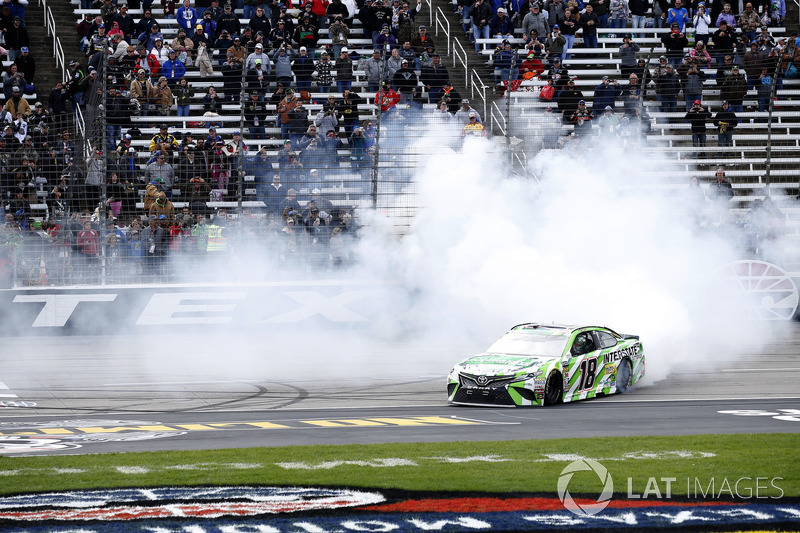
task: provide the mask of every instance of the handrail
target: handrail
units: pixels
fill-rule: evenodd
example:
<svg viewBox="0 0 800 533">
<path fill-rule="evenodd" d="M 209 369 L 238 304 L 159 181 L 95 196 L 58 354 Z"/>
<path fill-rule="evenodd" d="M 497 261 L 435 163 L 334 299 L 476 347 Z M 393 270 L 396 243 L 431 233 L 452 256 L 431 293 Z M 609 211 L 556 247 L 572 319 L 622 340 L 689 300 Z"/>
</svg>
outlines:
<svg viewBox="0 0 800 533">
<path fill-rule="evenodd" d="M 429 26 L 433 26 L 434 22 L 432 0 L 426 0 L 427 6 L 428 6 L 429 16 Z"/>
<path fill-rule="evenodd" d="M 502 135 L 506 136 L 506 130 L 508 123 L 507 118 L 496 102 L 492 102 L 492 107 L 490 119 L 490 126 L 492 126 L 492 131 L 495 127 Z M 502 120 L 499 120 L 495 117 L 498 117 Z"/>
<path fill-rule="evenodd" d="M 487 105 L 486 92 L 487 86 L 483 82 L 481 76 L 477 73 L 475 69 L 471 69 L 470 82 L 471 95 L 474 100 L 476 91 L 483 102 L 483 115 L 484 119 L 488 116 L 487 112 L 488 108 Z"/>
<path fill-rule="evenodd" d="M 86 126 L 84 117 L 82 112 L 80 106 L 76 105 L 74 106 L 75 112 L 75 117 L 76 137 L 83 139 L 81 144 L 82 150 L 81 160 L 85 160 L 91 152 L 91 146 L 86 135 Z"/>
<path fill-rule="evenodd" d="M 43 6 L 44 25 L 48 36 L 52 36 L 53 41 L 52 42 L 53 56 L 56 61 L 56 66 L 61 68 L 62 76 L 62 82 L 67 80 L 65 58 L 63 47 L 60 40 L 56 34 L 56 25 L 54 16 L 46 0 L 40 0 L 39 5 Z"/>
<path fill-rule="evenodd" d="M 437 7 L 436 11 L 435 28 L 435 36 L 439 36 L 439 28 L 441 27 L 446 37 L 446 54 L 450 56 L 450 24 L 448 19 L 440 7 Z"/>
<path fill-rule="evenodd" d="M 459 61 L 463 67 L 464 71 L 464 83 L 465 87 L 468 86 L 468 82 L 469 68 L 468 64 L 469 58 L 463 47 L 457 39 L 453 39 L 453 48 L 452 52 L 453 58 L 453 64 L 454 68 L 457 64 L 457 61 Z"/>
</svg>

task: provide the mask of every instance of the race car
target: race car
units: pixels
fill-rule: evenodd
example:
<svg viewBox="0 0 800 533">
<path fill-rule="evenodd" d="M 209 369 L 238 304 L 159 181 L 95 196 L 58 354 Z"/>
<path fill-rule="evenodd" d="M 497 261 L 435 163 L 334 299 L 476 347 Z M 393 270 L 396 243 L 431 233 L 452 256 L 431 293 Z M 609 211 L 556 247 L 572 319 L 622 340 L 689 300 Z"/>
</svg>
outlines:
<svg viewBox="0 0 800 533">
<path fill-rule="evenodd" d="M 619 334 L 606 327 L 525 323 L 514 327 L 482 353 L 459 362 L 451 371 L 447 379 L 448 403 L 467 405 L 518 406 L 543 406 L 625 392 L 644 376 L 645 368 L 644 350 L 638 336 Z"/>
</svg>

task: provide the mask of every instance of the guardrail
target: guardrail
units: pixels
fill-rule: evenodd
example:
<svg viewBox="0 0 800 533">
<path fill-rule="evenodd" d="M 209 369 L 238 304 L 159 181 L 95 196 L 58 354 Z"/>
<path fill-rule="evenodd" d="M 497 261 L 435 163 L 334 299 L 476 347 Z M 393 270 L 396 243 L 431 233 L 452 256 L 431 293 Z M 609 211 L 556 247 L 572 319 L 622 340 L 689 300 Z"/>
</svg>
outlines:
<svg viewBox="0 0 800 533">
<path fill-rule="evenodd" d="M 56 66 L 60 68 L 62 73 L 62 82 L 66 81 L 67 77 L 66 72 L 65 56 L 60 39 L 56 35 L 56 23 L 52 11 L 45 0 L 40 0 L 39 5 L 42 6 L 44 15 L 44 24 L 48 37 L 52 36 L 52 40 L 53 56 L 56 61 Z"/>
<path fill-rule="evenodd" d="M 459 62 L 464 70 L 464 83 L 465 87 L 468 86 L 468 76 L 469 70 L 468 61 L 468 56 L 463 47 L 457 39 L 453 39 L 452 43 L 453 43 L 452 51 L 453 61 L 453 66 L 456 67 Z"/>
<path fill-rule="evenodd" d="M 441 27 L 443 32 L 445 33 L 446 49 L 446 54 L 450 56 L 450 25 L 449 21 L 445 15 L 441 8 L 437 7 L 434 27 L 435 31 L 435 36 L 439 36 L 439 28 Z"/>
<path fill-rule="evenodd" d="M 482 101 L 483 109 L 482 117 L 486 120 L 488 108 L 487 104 L 486 93 L 487 86 L 486 86 L 478 73 L 475 69 L 471 69 L 469 77 L 469 85 L 471 92 L 471 97 L 474 101 L 477 92 Z"/>
</svg>

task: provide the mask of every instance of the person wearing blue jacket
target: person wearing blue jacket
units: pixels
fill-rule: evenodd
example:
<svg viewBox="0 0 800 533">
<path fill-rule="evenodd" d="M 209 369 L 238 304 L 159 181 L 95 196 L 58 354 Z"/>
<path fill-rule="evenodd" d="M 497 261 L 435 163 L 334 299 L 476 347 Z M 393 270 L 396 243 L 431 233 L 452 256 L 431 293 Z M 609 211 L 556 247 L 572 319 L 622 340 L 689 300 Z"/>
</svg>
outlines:
<svg viewBox="0 0 800 533">
<path fill-rule="evenodd" d="M 671 26 L 673 23 L 677 23 L 681 33 L 685 33 L 686 24 L 689 20 L 688 11 L 682 5 L 682 0 L 675 0 L 674 7 L 670 8 L 668 11 L 667 23 Z"/>
<path fill-rule="evenodd" d="M 177 83 L 186 73 L 185 65 L 177 58 L 177 54 L 175 50 L 171 50 L 168 55 L 170 58 L 161 65 L 160 74 L 166 77 L 170 87 L 174 87 Z"/>
<path fill-rule="evenodd" d="M 178 25 L 189 33 L 191 33 L 197 22 L 198 17 L 195 9 L 191 7 L 191 3 L 190 0 L 184 0 L 182 6 L 176 10 L 176 18 Z"/>
<path fill-rule="evenodd" d="M 489 24 L 490 28 L 490 34 L 496 38 L 502 38 L 509 39 L 513 37 L 514 31 L 514 25 L 510 17 L 507 16 L 506 9 L 501 7 L 497 10 L 497 14 L 491 19 Z"/>
<path fill-rule="evenodd" d="M 609 105 L 615 111 L 615 104 L 617 99 L 621 97 L 622 93 L 622 88 L 616 80 L 612 83 L 608 76 L 603 76 L 601 84 L 597 85 L 594 90 L 594 95 L 592 108 L 603 110 Z"/>
</svg>

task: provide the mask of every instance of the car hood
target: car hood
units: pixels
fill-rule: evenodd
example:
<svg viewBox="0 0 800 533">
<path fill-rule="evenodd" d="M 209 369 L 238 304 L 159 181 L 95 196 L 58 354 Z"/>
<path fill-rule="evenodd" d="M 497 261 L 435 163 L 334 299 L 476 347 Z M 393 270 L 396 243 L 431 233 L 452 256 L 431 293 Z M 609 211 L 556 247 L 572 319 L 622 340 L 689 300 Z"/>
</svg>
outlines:
<svg viewBox="0 0 800 533">
<path fill-rule="evenodd" d="M 540 367 L 557 358 L 541 356 L 531 356 L 484 353 L 464 360 L 457 364 L 455 369 L 460 372 L 476 375 L 498 376 L 501 375 L 513 375 L 522 372 L 528 373 L 537 371 Z"/>
</svg>

